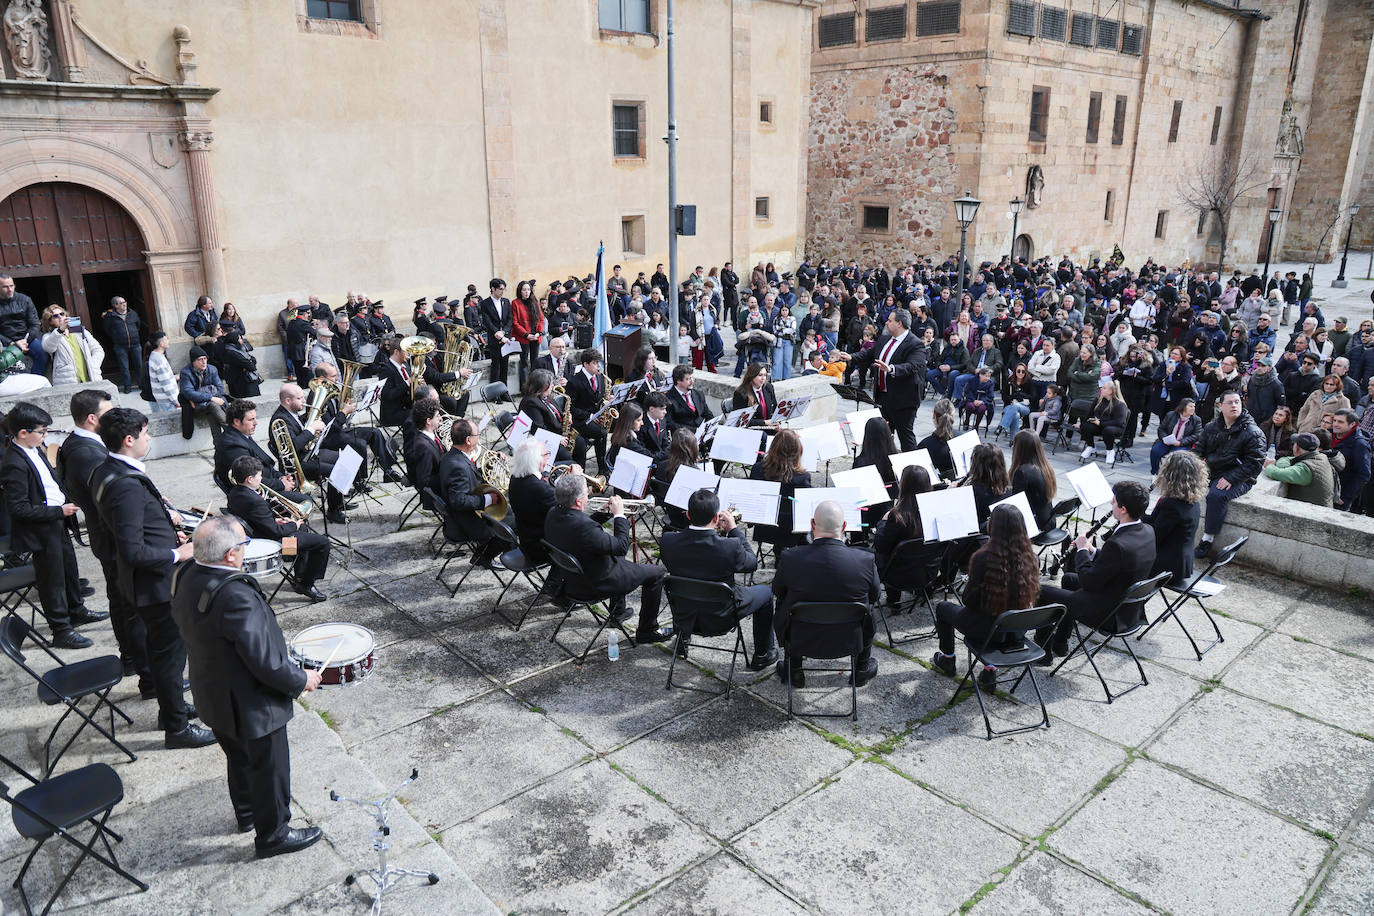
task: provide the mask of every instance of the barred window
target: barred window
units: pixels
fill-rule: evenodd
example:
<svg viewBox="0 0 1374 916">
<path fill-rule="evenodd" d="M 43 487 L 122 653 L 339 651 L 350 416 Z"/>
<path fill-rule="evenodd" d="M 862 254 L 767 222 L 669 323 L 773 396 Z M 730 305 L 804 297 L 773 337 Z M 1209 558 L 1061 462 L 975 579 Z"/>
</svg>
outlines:
<svg viewBox="0 0 1374 916">
<path fill-rule="evenodd" d="M 1070 43 L 1084 47 L 1091 47 L 1093 42 L 1094 17 L 1089 14 L 1073 13 L 1071 19 Z"/>
<path fill-rule="evenodd" d="M 1030 113 L 1029 136 L 1029 142 L 1044 142 L 1047 137 L 1047 133 L 1050 91 L 1049 87 L 1033 87 Z"/>
<path fill-rule="evenodd" d="M 1116 50 L 1119 41 L 1120 23 L 1114 20 L 1098 19 L 1097 24 L 1096 46 L 1100 49 Z"/>
<path fill-rule="evenodd" d="M 350 21 L 362 21 L 357 0 L 308 0 L 307 11 L 308 18 L 341 20 Z"/>
<path fill-rule="evenodd" d="M 1035 21 L 1035 3 L 1024 0 L 1011 0 L 1009 7 L 1007 30 L 1009 34 L 1031 37 L 1036 36 Z"/>
<path fill-rule="evenodd" d="M 1175 100 L 1173 104 L 1170 126 L 1168 134 L 1168 143 L 1173 143 L 1177 142 L 1181 119 L 1182 108 L 1183 104 L 1182 100 Z"/>
<path fill-rule="evenodd" d="M 599 0 L 599 27 L 604 30 L 637 33 L 648 33 L 650 29 L 649 0 Z"/>
<path fill-rule="evenodd" d="M 926 36 L 958 33 L 960 28 L 960 0 L 931 0 L 931 2 L 919 2 L 916 8 L 916 32 L 918 36 Z"/>
<path fill-rule="evenodd" d="M 766 220 L 770 219 L 770 197 L 755 197 L 755 218 L 759 220 Z"/>
<path fill-rule="evenodd" d="M 1093 144 L 1098 143 L 1102 104 L 1102 92 L 1091 92 L 1090 97 L 1085 142 Z"/>
<path fill-rule="evenodd" d="M 855 14 L 851 13 L 820 17 L 818 27 L 819 48 L 825 48 L 856 44 Z"/>
<path fill-rule="evenodd" d="M 865 42 L 901 39 L 906 35 L 906 5 L 901 5 L 885 7 L 868 10 L 865 21 Z"/>
<path fill-rule="evenodd" d="M 1143 27 L 1132 25 L 1124 25 L 1120 49 L 1122 53 L 1139 56 L 1143 50 Z"/>
<path fill-rule="evenodd" d="M 1116 95 L 1112 134 L 1112 145 L 1123 145 L 1127 105 L 1127 95 Z"/>
<path fill-rule="evenodd" d="M 890 208 L 886 206 L 870 205 L 864 205 L 862 209 L 862 226 L 864 231 L 886 233 L 890 228 Z"/>
<path fill-rule="evenodd" d="M 1042 6 L 1040 24 L 1040 37 L 1047 40 L 1064 41 L 1066 34 L 1067 12 L 1061 8 Z"/>
</svg>

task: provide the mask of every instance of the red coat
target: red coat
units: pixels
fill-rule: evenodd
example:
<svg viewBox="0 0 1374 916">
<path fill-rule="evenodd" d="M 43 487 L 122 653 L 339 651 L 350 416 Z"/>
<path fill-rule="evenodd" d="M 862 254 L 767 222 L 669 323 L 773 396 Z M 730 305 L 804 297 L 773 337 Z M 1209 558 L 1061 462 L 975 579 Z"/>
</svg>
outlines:
<svg viewBox="0 0 1374 916">
<path fill-rule="evenodd" d="M 512 337 L 522 343 L 528 341 L 528 335 L 535 333 L 543 334 L 545 327 L 544 317 L 536 301 L 535 306 L 531 311 L 520 299 L 512 299 L 511 304 Z"/>
</svg>

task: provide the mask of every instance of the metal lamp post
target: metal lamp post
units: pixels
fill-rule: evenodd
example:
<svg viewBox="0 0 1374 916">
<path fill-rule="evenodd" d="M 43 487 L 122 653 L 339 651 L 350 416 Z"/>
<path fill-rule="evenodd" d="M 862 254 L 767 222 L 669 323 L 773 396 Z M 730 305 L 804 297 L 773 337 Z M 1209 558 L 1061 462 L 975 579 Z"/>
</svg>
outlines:
<svg viewBox="0 0 1374 916">
<path fill-rule="evenodd" d="M 1354 219 L 1360 209 L 1360 204 L 1351 204 L 1348 209 L 1349 220 L 1347 226 L 1347 231 L 1338 276 L 1331 286 L 1338 288 L 1345 288 L 1347 284 L 1345 274 Z"/>
<path fill-rule="evenodd" d="M 1271 254 L 1272 253 L 1273 237 L 1276 231 L 1277 224 L 1282 215 L 1282 210 L 1278 208 L 1272 208 L 1267 211 L 1270 227 L 1266 245 L 1265 264 L 1262 276 L 1263 284 L 1262 290 L 1266 290 L 1269 279 Z M 1287 324 L 1289 317 L 1289 308 L 1285 300 L 1284 311 L 1280 319 L 1280 325 Z"/>
<path fill-rule="evenodd" d="M 958 294 L 956 298 L 956 308 L 961 308 L 962 296 L 964 290 L 966 233 L 969 226 L 974 220 L 981 203 L 978 199 L 972 197 L 971 191 L 966 191 L 964 196 L 954 201 L 956 216 L 961 232 L 958 271 Z"/>
<path fill-rule="evenodd" d="M 1012 215 L 1013 223 L 1013 228 L 1009 253 L 1009 260 L 1014 270 L 1015 257 L 1014 253 L 1017 234 L 1019 215 L 1022 210 L 1025 202 L 1018 196 L 1009 203 L 1010 211 Z"/>
</svg>

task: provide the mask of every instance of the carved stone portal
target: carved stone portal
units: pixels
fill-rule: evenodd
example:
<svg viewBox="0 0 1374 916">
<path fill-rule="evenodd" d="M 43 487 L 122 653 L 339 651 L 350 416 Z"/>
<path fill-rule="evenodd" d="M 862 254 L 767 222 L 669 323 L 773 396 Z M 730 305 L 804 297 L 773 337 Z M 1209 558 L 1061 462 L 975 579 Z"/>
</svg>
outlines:
<svg viewBox="0 0 1374 916">
<path fill-rule="evenodd" d="M 48 20 L 42 5 L 42 0 L 12 0 L 2 17 L 6 43 L 17 79 L 50 80 L 52 75 L 52 57 L 49 42 Z"/>
<path fill-rule="evenodd" d="M 1041 167 L 1033 164 L 1027 171 L 1025 189 L 1026 209 L 1036 209 L 1043 200 L 1044 179 Z"/>
</svg>

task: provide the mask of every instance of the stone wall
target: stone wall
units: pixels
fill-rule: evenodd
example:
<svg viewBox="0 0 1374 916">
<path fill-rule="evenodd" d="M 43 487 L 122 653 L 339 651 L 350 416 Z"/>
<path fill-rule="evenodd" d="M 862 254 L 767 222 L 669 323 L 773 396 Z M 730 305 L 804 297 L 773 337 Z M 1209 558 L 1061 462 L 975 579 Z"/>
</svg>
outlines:
<svg viewBox="0 0 1374 916">
<path fill-rule="evenodd" d="M 1301 581 L 1330 588 L 1345 589 L 1353 586 L 1368 590 L 1374 582 L 1374 519 L 1347 513 L 1333 513 L 1271 493 L 1251 492 L 1231 503 L 1225 524 L 1216 542 L 1222 546 L 1245 534 L 1249 539 L 1237 561 L 1277 574 L 1290 576 Z"/>
</svg>

